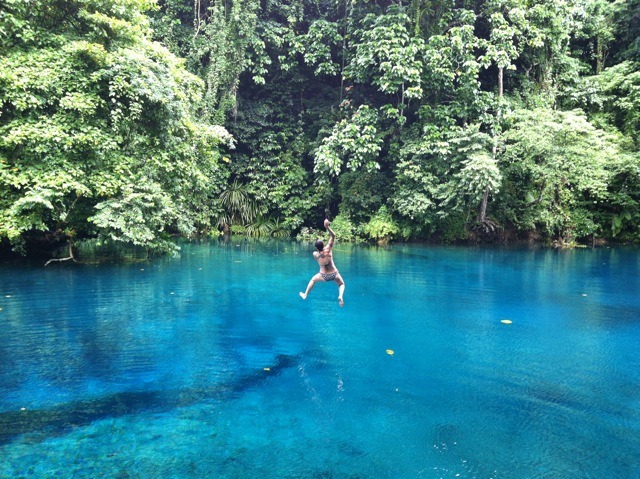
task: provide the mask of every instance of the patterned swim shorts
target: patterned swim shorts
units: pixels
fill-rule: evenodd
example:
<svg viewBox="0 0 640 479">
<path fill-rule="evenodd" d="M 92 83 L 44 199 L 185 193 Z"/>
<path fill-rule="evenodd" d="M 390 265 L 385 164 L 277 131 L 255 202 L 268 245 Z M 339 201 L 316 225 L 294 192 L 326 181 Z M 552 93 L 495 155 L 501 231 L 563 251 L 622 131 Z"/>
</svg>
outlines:
<svg viewBox="0 0 640 479">
<path fill-rule="evenodd" d="M 336 277 L 338 273 L 338 271 L 334 271 L 336 272 L 328 273 L 320 273 L 320 274 L 324 280 L 325 281 L 333 281 Z"/>
</svg>

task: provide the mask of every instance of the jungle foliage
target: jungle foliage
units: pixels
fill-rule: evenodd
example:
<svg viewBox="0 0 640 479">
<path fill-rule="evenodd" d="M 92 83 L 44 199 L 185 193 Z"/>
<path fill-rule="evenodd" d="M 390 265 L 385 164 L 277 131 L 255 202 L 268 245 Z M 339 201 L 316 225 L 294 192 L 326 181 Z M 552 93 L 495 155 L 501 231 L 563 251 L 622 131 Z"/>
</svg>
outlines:
<svg viewBox="0 0 640 479">
<path fill-rule="evenodd" d="M 156 250 L 172 249 L 169 234 L 189 235 L 230 229 L 256 235 L 310 233 L 328 210 L 345 237 L 383 242 L 407 239 L 492 241 L 531 238 L 561 245 L 600 240 L 640 242 L 640 0 L 414 0 L 402 2 L 350 0 L 0 0 L 0 241 L 21 248 L 33 241 L 90 238 L 128 243 Z"/>
<path fill-rule="evenodd" d="M 6 0 L 3 4 L 0 35 L 0 237 L 22 249 L 28 241 L 71 240 L 94 237 L 104 241 L 117 241 L 164 251 L 175 248 L 167 236 L 174 231 L 187 235 L 211 225 L 211 218 L 223 211 L 217 198 L 227 182 L 228 171 L 221 166 L 221 148 L 233 146 L 232 138 L 223 127 L 199 121 L 196 112 L 204 93 L 204 81 L 185 69 L 184 62 L 159 43 L 152 41 L 147 10 L 156 6 L 150 0 L 44 1 Z"/>
</svg>

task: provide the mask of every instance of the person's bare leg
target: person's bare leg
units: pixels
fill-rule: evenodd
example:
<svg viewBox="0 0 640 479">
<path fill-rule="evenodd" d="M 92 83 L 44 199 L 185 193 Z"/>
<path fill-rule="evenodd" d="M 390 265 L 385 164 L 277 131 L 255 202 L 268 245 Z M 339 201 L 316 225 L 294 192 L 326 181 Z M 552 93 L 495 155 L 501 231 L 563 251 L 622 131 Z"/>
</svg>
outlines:
<svg viewBox="0 0 640 479">
<path fill-rule="evenodd" d="M 299 294 L 302 299 L 305 300 L 315 284 L 315 275 L 309 282 L 305 292 L 300 292 Z"/>
<path fill-rule="evenodd" d="M 339 283 L 337 280 L 339 287 L 339 295 L 338 300 L 341 307 L 345 306 L 344 305 L 344 301 L 343 298 L 345 287 L 346 286 L 344 282 L 341 277 L 340 278 Z"/>
</svg>

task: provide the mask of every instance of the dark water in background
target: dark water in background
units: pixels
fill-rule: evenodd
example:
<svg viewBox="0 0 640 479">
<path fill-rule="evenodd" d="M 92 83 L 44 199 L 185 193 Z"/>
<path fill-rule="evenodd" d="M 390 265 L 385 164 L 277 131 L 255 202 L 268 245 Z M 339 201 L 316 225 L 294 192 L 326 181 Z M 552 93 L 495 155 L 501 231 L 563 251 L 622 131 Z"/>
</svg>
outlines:
<svg viewBox="0 0 640 479">
<path fill-rule="evenodd" d="M 572 251 L 395 246 L 385 249 L 336 245 L 335 260 L 347 283 L 344 308 L 338 307 L 336 284 L 318 284 L 305 302 L 297 296 L 317 268 L 311 257 L 311 247 L 287 241 L 251 242 L 240 240 L 183 245 L 181 256 L 127 265 L 0 265 L 0 477 L 279 478 L 640 478 L 640 266 L 639 249 L 580 249 Z"/>
</svg>

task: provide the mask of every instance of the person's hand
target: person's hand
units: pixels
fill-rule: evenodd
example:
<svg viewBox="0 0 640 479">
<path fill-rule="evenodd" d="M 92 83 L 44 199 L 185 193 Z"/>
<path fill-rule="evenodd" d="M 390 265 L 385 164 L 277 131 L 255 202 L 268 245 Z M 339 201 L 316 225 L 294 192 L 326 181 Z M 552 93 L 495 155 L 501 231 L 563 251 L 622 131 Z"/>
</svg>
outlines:
<svg viewBox="0 0 640 479">
<path fill-rule="evenodd" d="M 331 224 L 328 219 L 325 219 L 324 222 L 324 226 L 325 228 L 329 228 L 330 224 Z"/>
</svg>

